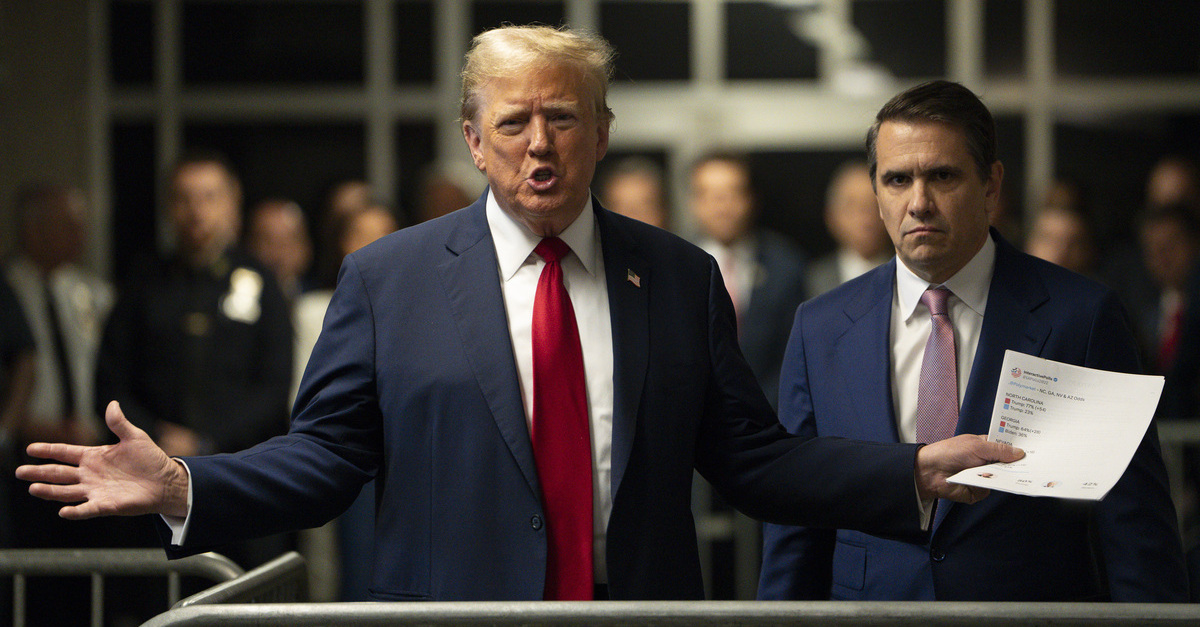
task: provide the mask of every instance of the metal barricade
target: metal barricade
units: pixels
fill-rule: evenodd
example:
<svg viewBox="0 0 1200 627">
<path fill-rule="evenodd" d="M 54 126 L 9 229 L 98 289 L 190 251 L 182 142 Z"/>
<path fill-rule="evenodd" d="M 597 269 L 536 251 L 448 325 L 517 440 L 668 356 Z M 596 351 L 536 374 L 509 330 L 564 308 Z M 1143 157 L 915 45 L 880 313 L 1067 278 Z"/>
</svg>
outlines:
<svg viewBox="0 0 1200 627">
<path fill-rule="evenodd" d="M 26 578 L 31 577 L 91 576 L 91 625 L 98 627 L 102 624 L 104 612 L 104 577 L 129 576 L 166 576 L 168 581 L 168 606 L 175 604 L 180 598 L 180 577 L 193 576 L 217 582 L 232 580 L 243 574 L 243 570 L 227 558 L 215 553 L 207 553 L 169 561 L 161 549 L 0 549 L 0 576 L 13 578 L 13 627 L 23 627 L 26 621 L 25 602 Z"/>
<path fill-rule="evenodd" d="M 273 604 L 194 606 L 172 610 L 145 623 L 142 627 L 227 627 L 248 626 L 311 627 L 333 625 L 368 627 L 415 625 L 438 627 L 481 625 L 505 626 L 608 627 L 635 625 L 647 627 L 804 625 L 808 627 L 842 627 L 861 624 L 876 627 L 1011 627 L 1033 625 L 1112 627 L 1132 625 L 1166 627 L 1194 626 L 1200 622 L 1200 606 L 1178 604 L 909 602 L 791 602 L 705 601 L 701 602 L 540 602 Z"/>
<path fill-rule="evenodd" d="M 174 608 L 205 605 L 241 603 L 275 603 L 298 602 L 306 600 L 307 582 L 306 560 L 297 552 L 290 551 L 234 579 L 220 583 L 174 604 Z"/>
</svg>

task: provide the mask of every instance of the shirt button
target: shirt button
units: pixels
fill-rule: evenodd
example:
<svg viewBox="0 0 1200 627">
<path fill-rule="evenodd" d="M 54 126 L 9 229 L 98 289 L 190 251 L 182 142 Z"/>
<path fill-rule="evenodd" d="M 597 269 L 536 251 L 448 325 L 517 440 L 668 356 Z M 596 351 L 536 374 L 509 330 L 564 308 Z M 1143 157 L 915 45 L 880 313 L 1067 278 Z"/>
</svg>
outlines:
<svg viewBox="0 0 1200 627">
<path fill-rule="evenodd" d="M 543 526 L 543 521 L 540 516 L 536 514 L 532 516 L 530 521 L 532 529 L 536 531 L 541 529 Z"/>
<path fill-rule="evenodd" d="M 931 557 L 934 562 L 940 562 L 944 560 L 946 556 L 945 556 L 944 552 L 935 549 L 931 551 Z"/>
</svg>

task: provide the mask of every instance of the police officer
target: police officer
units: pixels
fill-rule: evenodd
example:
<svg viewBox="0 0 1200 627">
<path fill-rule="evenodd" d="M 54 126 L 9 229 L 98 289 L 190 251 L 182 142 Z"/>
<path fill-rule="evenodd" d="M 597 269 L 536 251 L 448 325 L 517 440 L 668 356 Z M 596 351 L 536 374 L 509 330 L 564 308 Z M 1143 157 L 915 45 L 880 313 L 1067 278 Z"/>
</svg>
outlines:
<svg viewBox="0 0 1200 627">
<path fill-rule="evenodd" d="M 172 169 L 167 197 L 177 251 L 162 263 L 154 264 L 122 290 L 109 321 L 102 344 L 97 377 L 97 402 L 102 405 L 118 399 L 130 420 L 148 432 L 170 456 L 183 456 L 240 450 L 287 430 L 289 391 L 293 357 L 290 315 L 283 294 L 271 274 L 235 247 L 240 227 L 241 187 L 235 173 L 219 153 L 189 153 Z M 253 553 L 241 556 L 240 565 L 249 568 L 275 555 Z"/>
</svg>

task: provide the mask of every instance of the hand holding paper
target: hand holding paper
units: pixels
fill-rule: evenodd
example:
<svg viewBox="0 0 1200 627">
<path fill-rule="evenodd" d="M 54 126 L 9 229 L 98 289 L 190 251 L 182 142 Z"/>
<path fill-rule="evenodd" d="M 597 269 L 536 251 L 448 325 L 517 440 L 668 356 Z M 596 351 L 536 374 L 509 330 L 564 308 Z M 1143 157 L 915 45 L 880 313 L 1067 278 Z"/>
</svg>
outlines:
<svg viewBox="0 0 1200 627">
<path fill-rule="evenodd" d="M 965 468 L 971 468 L 992 462 L 1014 462 L 1025 456 L 1022 451 L 1006 444 L 988 441 L 984 436 L 964 434 L 921 447 L 917 455 L 917 480 L 919 495 L 923 500 L 937 498 L 967 503 L 977 502 L 987 496 L 988 489 L 967 485 L 948 483 L 947 478 Z"/>
<path fill-rule="evenodd" d="M 964 470 L 949 478 L 948 482 L 1028 495 L 1093 500 L 1101 500 L 1123 475 L 1148 427 L 1162 391 L 1164 377 L 1115 373 L 1065 364 L 1010 351 L 1006 353 L 987 439 L 1023 448 L 1027 455 L 1022 461 L 1006 464 L 995 464 Z"/>
</svg>

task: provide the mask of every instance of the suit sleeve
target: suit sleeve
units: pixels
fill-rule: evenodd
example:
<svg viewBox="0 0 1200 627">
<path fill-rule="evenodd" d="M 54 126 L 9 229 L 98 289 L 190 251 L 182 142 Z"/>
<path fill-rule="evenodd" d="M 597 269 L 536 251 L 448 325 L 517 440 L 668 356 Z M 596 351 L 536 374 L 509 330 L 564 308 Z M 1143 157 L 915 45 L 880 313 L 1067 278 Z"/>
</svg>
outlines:
<svg viewBox="0 0 1200 627">
<path fill-rule="evenodd" d="M 836 531 L 829 529 L 817 529 L 765 523 L 763 527 L 763 560 L 759 583 L 758 598 L 764 600 L 824 600 L 829 598 L 832 574 L 831 563 Z M 818 433 L 809 388 L 803 329 L 804 305 L 797 309 L 780 376 L 780 399 L 779 416 L 781 424 L 791 433 L 806 438 L 816 437 Z"/>
<path fill-rule="evenodd" d="M 790 435 L 780 425 L 738 349 L 732 305 L 714 260 L 710 262 L 709 301 L 709 348 L 712 368 L 697 449 L 697 469 L 732 505 L 747 515 L 764 521 L 827 528 L 847 528 L 899 539 L 921 541 L 926 535 L 920 528 L 920 513 L 913 485 L 917 446 L 852 441 L 835 438 L 804 438 Z"/>
<path fill-rule="evenodd" d="M 315 347 L 297 399 L 298 410 L 289 434 L 276 437 L 243 452 L 186 459 L 193 482 L 193 511 L 186 544 L 182 549 L 167 549 L 172 557 L 202 552 L 229 542 L 324 524 L 346 509 L 365 483 L 376 474 L 382 455 L 381 419 L 375 385 L 374 316 L 366 289 L 351 258 L 347 260 L 332 300 L 324 329 Z"/>
<path fill-rule="evenodd" d="M 1175 509 L 1170 496 L 1168 480 L 1162 458 L 1156 427 L 1152 421 L 1124 476 L 1096 507 L 1096 525 L 1111 597 L 1113 601 L 1136 602 L 1187 602 L 1188 585 Z M 1085 366 L 1118 372 L 1140 372 L 1137 349 L 1124 312 L 1115 295 L 1110 293 L 1100 307 L 1092 326 Z"/>
</svg>

